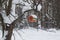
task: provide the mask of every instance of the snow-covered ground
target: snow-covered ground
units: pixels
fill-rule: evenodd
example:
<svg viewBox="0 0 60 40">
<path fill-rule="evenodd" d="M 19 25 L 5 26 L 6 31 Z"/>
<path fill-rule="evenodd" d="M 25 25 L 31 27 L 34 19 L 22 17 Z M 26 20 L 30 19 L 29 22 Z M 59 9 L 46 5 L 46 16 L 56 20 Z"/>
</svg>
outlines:
<svg viewBox="0 0 60 40">
<path fill-rule="evenodd" d="M 54 31 L 51 30 L 49 30 L 53 32 L 46 31 L 39 29 L 40 30 L 35 29 L 31 28 L 33 29 L 29 28 L 31 29 L 23 29 L 16 32 L 17 31 L 14 31 L 15 39 L 18 40 L 60 40 L 60 31 L 52 30 Z M 20 37 L 19 34 L 17 32 L 21 33 L 20 34 Z M 13 40 L 13 39 L 12 38 L 12 40 Z"/>
<path fill-rule="evenodd" d="M 60 40 L 60 30 L 54 30 L 56 29 L 52 30 L 52 28 L 50 31 L 46 31 L 41 29 L 38 30 L 33 28 L 28 28 L 30 29 L 26 29 L 16 30 L 14 29 L 13 33 L 12 40 L 14 40 L 15 37 L 15 40 Z M 0 31 L 0 38 L 1 40 L 1 36 L 2 34 L 0 29 Z M 50 32 L 51 31 L 53 32 Z"/>
<path fill-rule="evenodd" d="M 30 29 L 24 29 L 16 31 L 14 31 L 15 39 L 18 40 L 60 40 L 60 31 L 56 31 L 55 29 L 51 29 L 48 31 L 43 30 L 39 29 L 39 30 L 32 28 L 28 28 Z M 50 32 L 51 31 L 53 32 Z M 19 37 L 19 35 L 20 35 L 20 36 Z M 12 38 L 12 40 L 13 40 L 13 39 Z"/>
</svg>

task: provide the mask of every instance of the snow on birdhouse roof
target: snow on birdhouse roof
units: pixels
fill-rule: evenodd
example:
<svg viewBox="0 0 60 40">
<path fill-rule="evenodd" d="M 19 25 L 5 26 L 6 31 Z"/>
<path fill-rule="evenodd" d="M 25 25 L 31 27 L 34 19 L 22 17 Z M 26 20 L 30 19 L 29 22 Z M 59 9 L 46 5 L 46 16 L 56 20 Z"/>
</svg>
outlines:
<svg viewBox="0 0 60 40">
<path fill-rule="evenodd" d="M 37 17 L 36 15 L 30 15 L 33 16 L 34 18 L 38 18 Z"/>
</svg>

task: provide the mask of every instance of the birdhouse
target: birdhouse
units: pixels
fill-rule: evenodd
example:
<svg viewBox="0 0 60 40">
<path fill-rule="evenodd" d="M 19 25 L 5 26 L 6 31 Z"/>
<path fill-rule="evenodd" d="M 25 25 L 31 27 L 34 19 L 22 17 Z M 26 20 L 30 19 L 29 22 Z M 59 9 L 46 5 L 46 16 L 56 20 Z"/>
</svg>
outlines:
<svg viewBox="0 0 60 40">
<path fill-rule="evenodd" d="M 35 15 L 31 15 L 29 16 L 28 17 L 28 22 L 34 23 L 32 22 L 37 22 L 37 16 Z"/>
</svg>

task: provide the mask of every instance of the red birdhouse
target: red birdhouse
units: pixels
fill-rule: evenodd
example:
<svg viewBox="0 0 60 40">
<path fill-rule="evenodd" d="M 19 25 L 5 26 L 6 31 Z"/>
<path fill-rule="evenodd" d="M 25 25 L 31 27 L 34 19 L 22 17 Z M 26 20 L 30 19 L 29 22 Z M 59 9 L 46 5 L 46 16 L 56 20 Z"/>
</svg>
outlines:
<svg viewBox="0 0 60 40">
<path fill-rule="evenodd" d="M 37 22 L 37 16 L 35 15 L 32 15 L 28 16 L 28 22 Z"/>
</svg>

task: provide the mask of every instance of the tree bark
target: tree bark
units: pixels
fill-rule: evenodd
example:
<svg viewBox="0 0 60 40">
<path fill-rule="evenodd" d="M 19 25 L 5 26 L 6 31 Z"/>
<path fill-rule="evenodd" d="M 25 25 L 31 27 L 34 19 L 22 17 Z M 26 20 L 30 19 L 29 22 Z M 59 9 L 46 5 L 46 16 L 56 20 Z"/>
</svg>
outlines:
<svg viewBox="0 0 60 40">
<path fill-rule="evenodd" d="M 4 31 L 5 27 L 4 22 L 2 15 L 2 0 L 0 0 L 0 17 L 2 28 L 2 35 L 3 33 L 2 38 L 4 35 Z"/>
<path fill-rule="evenodd" d="M 10 14 L 12 5 L 12 0 L 9 0 L 8 3 L 8 7 L 7 5 L 6 12 L 7 16 Z"/>
<path fill-rule="evenodd" d="M 4 35 L 4 31 L 5 27 L 2 15 L 0 14 L 1 21 L 2 23 L 1 22 L 2 26 L 2 35 L 3 33 L 2 38 Z"/>
<path fill-rule="evenodd" d="M 11 24 L 10 25 L 8 30 L 8 34 L 6 35 L 6 39 L 4 40 L 11 40 L 12 35 L 14 27 L 14 23 L 13 23 Z"/>
</svg>

